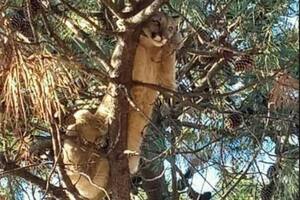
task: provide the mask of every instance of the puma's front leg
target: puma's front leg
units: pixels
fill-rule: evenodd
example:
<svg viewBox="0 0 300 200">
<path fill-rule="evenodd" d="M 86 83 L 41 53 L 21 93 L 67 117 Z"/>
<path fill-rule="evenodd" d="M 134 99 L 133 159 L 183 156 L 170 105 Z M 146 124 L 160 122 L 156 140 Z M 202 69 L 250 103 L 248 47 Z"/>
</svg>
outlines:
<svg viewBox="0 0 300 200">
<path fill-rule="evenodd" d="M 128 131 L 127 148 L 132 155 L 131 154 L 128 160 L 129 162 L 129 169 L 131 174 L 134 174 L 138 170 L 140 155 L 139 157 L 140 152 L 140 148 L 143 140 L 143 133 L 142 135 L 143 130 L 146 125 L 146 119 L 140 112 L 131 110 L 130 114 L 129 112 Z"/>
<path fill-rule="evenodd" d="M 131 152 L 136 155 L 129 157 L 129 165 L 130 173 L 133 174 L 138 170 L 139 162 L 140 158 L 139 154 L 141 153 L 140 149 L 143 139 L 143 133 L 144 129 L 148 123 L 148 121 L 151 117 L 152 111 L 154 104 L 154 102 L 157 96 L 157 91 L 149 89 L 139 86 L 137 86 L 132 88 L 131 92 L 134 104 L 132 108 L 131 107 L 129 113 L 128 126 L 128 130 L 127 149 Z"/>
<path fill-rule="evenodd" d="M 158 75 L 158 83 L 162 86 L 168 89 L 174 90 L 174 92 L 177 88 L 176 84 L 176 80 L 175 57 L 175 52 L 171 52 L 167 51 L 169 52 L 165 52 L 162 58 L 162 60 L 160 68 L 160 72 Z"/>
</svg>

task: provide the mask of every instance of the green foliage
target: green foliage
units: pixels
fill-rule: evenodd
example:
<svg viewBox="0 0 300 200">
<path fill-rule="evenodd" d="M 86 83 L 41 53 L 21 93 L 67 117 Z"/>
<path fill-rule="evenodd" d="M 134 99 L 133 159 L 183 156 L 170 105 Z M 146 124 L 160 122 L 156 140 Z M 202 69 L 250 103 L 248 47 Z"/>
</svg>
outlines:
<svg viewBox="0 0 300 200">
<path fill-rule="evenodd" d="M 258 199 L 262 188 L 271 181 L 266 178 L 267 168 L 272 164 L 279 165 L 279 174 L 275 181 L 276 188 L 273 199 L 290 200 L 299 198 L 299 174 L 299 110 L 287 104 L 279 108 L 270 108 L 272 90 L 280 73 L 286 74 L 295 80 L 299 80 L 299 6 L 297 0 L 245 0 L 241 1 L 233 0 L 210 1 L 196 0 L 172 0 L 162 8 L 166 13 L 182 15 L 180 29 L 185 37 L 183 48 L 177 54 L 177 74 L 178 92 L 171 101 L 169 95 L 163 92 L 159 100 L 160 104 L 155 113 L 160 115 L 158 120 L 153 119 L 149 131 L 152 137 L 147 138 L 143 153 L 147 159 L 155 158 L 147 168 L 158 174 L 160 169 L 165 167 L 164 185 L 169 189 L 165 194 L 170 196 L 175 195 L 174 185 L 188 169 L 193 171 L 191 177 L 186 181 L 190 184 L 197 174 L 203 176 L 210 168 L 216 171 L 213 177 L 206 177 L 207 181 L 203 181 L 203 188 L 191 187 L 200 194 L 208 190 L 212 192 L 214 199 L 251 200 Z M 50 1 L 50 5 L 44 6 L 44 14 L 38 14 L 31 19 L 36 30 L 37 40 L 30 44 L 17 35 L 23 30 L 13 28 L 10 24 L 10 18 L 22 4 L 21 0 L 13 0 L 3 7 L 0 2 L 0 11 L 5 14 L 0 16 L 0 151 L 10 160 L 21 166 L 33 164 L 34 174 L 46 180 L 53 163 L 43 167 L 36 167 L 38 161 L 22 157 L 25 138 L 31 136 L 49 136 L 50 125 L 55 125 L 60 131 L 66 127 L 67 117 L 76 110 L 82 108 L 96 109 L 108 83 L 109 70 L 103 63 L 103 57 L 109 59 L 117 39 L 117 17 L 100 1 L 93 0 L 83 1 Z M 31 189 L 22 190 L 17 187 L 27 185 L 24 180 L 15 179 L 11 183 L 12 176 L 8 176 L 0 180 L 0 194 L 10 199 L 22 198 L 13 195 L 11 189 L 22 196 Z M 36 74 L 53 73 L 34 89 L 29 83 L 33 76 L 27 77 L 31 69 Z M 40 113 L 35 112 L 38 106 L 33 103 L 35 89 L 40 92 Z M 191 197 L 191 188 L 187 187 L 179 196 L 183 200 Z M 25 80 L 8 90 L 7 80 Z M 140 189 L 135 199 L 146 199 L 146 189 Z M 56 61 L 45 66 L 43 54 Z M 299 101 L 299 83 L 298 88 L 294 88 L 295 102 Z M 9 113 L 13 110 L 19 110 L 23 115 L 16 117 Z M 213 182 L 217 179 L 218 184 L 209 186 L 204 182 Z M 31 57 L 42 57 L 33 64 Z M 58 78 L 54 78 L 61 70 L 65 72 Z M 287 91 L 278 95 L 285 99 Z M 294 143 L 288 142 L 292 138 L 296 138 Z M 51 155 L 47 154 L 47 161 L 51 160 Z M 48 69 L 43 72 L 36 69 Z M 14 187 L 7 187 L 9 182 Z"/>
</svg>

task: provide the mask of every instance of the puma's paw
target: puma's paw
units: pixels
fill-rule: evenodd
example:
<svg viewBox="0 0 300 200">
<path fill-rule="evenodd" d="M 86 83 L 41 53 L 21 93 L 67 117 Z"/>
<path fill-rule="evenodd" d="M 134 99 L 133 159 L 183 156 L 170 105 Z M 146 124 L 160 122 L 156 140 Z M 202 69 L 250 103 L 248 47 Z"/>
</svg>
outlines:
<svg viewBox="0 0 300 200">
<path fill-rule="evenodd" d="M 66 130 L 66 135 L 70 136 L 74 136 L 78 135 L 77 125 L 76 124 L 72 124 L 68 126 Z"/>
<path fill-rule="evenodd" d="M 130 157 L 128 160 L 129 164 L 129 170 L 131 174 L 135 174 L 138 170 L 139 166 L 140 156 L 132 156 L 134 157 Z"/>
<path fill-rule="evenodd" d="M 135 174 L 138 170 L 140 157 L 138 152 L 136 151 L 126 149 L 125 151 L 124 149 L 124 154 L 128 155 L 129 159 L 128 157 L 129 166 L 129 170 L 131 174 Z"/>
<path fill-rule="evenodd" d="M 140 154 L 138 152 L 126 149 L 125 151 L 124 149 L 124 154 L 128 155 L 129 157 L 132 156 L 137 156 Z"/>
</svg>

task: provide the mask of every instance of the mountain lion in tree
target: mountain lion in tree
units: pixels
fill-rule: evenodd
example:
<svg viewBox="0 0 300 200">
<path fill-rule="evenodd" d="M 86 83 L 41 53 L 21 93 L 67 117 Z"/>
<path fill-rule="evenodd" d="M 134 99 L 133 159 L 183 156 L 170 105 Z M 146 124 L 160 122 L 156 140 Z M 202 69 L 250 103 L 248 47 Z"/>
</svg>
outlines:
<svg viewBox="0 0 300 200">
<path fill-rule="evenodd" d="M 176 90 L 175 71 L 175 52 L 179 47 L 181 43 L 181 36 L 178 31 L 179 17 L 169 17 L 160 11 L 146 22 L 142 30 L 139 40 L 134 61 L 132 79 L 138 81 L 145 83 L 153 84 L 173 90 Z M 89 199 L 99 199 L 105 194 L 101 188 L 105 188 L 107 184 L 109 173 L 109 167 L 107 159 L 91 152 L 88 148 L 84 148 L 74 141 L 68 139 L 64 141 L 63 150 L 63 162 L 71 166 L 66 165 L 67 173 L 73 183 L 81 195 Z M 134 107 L 130 107 L 128 123 L 128 150 L 140 155 L 140 148 L 143 138 L 143 131 L 148 122 L 148 120 L 151 116 L 154 102 L 158 95 L 158 91 L 142 85 L 134 85 L 131 90 L 130 94 L 135 105 Z M 114 108 L 112 104 L 114 97 L 107 93 L 95 114 L 91 114 L 90 112 L 85 110 L 79 111 L 74 115 L 76 123 L 68 127 L 68 135 L 74 134 L 91 143 L 96 143 L 104 138 L 107 131 L 107 125 L 113 116 Z M 133 156 L 129 158 L 129 167 L 131 175 L 138 170 L 140 156 Z"/>
<path fill-rule="evenodd" d="M 105 195 L 104 191 L 108 181 L 109 175 L 109 164 L 106 157 L 99 155 L 99 149 L 97 149 L 106 138 L 107 130 L 102 127 L 106 127 L 104 119 L 95 116 L 87 110 L 79 110 L 74 115 L 75 123 L 68 126 L 66 134 L 68 137 L 64 141 L 62 154 L 66 172 L 72 183 L 78 191 L 80 195 L 88 199 L 97 200 L 101 198 Z"/>
<path fill-rule="evenodd" d="M 164 87 L 172 90 L 176 90 L 175 69 L 176 56 L 175 52 L 179 47 L 182 41 L 181 35 L 178 30 L 179 17 L 170 17 L 160 11 L 145 23 L 140 36 L 133 65 L 132 80 L 152 84 Z M 134 85 L 129 93 L 135 106 L 130 108 L 129 112 L 128 129 L 128 135 L 127 144 L 129 152 L 136 154 L 140 154 L 140 148 L 143 138 L 143 131 L 151 116 L 155 100 L 158 95 L 158 91 L 142 85 Z M 104 97 L 103 103 L 99 107 L 97 112 L 102 116 L 106 116 L 108 119 L 112 116 L 113 105 L 111 105 L 112 100 L 110 94 Z M 134 156 L 129 157 L 129 165 L 130 173 L 133 174 L 138 170 L 140 156 Z M 113 57 L 111 61 L 115 61 Z"/>
</svg>

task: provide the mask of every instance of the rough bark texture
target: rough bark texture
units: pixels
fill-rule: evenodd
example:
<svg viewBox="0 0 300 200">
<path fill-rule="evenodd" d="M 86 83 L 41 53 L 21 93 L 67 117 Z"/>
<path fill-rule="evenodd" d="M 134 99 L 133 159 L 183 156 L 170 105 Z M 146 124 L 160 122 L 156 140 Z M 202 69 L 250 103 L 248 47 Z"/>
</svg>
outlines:
<svg viewBox="0 0 300 200">
<path fill-rule="evenodd" d="M 111 88 L 115 89 L 116 96 L 115 101 L 116 109 L 114 118 L 110 126 L 109 134 L 110 142 L 109 141 L 110 147 L 109 157 L 110 167 L 110 181 L 109 185 L 112 200 L 123 200 L 130 199 L 130 178 L 128 166 L 128 161 L 126 155 L 124 155 L 124 151 L 127 146 L 127 133 L 128 111 L 129 106 L 126 95 L 126 90 L 130 91 L 131 84 L 132 80 L 132 67 L 139 34 L 139 30 L 130 29 L 118 37 L 117 49 L 114 53 L 112 59 L 114 70 L 112 77 L 115 83 L 111 83 Z"/>
<path fill-rule="evenodd" d="M 115 108 L 114 113 L 114 117 L 109 128 L 109 142 L 110 146 L 108 156 L 110 167 L 109 191 L 112 200 L 130 200 L 130 179 L 127 156 L 124 154 L 124 150 L 127 149 L 127 142 L 128 116 L 129 104 L 127 95 L 130 94 L 130 91 L 132 83 L 132 69 L 138 40 L 141 28 L 140 25 L 148 18 L 155 13 L 156 10 L 164 3 L 168 2 L 168 0 L 150 0 L 141 3 L 140 7 L 135 7 L 131 14 L 136 13 L 132 18 L 125 18 L 121 13 L 116 10 L 115 6 L 108 1 L 103 1 L 105 5 L 109 8 L 112 13 L 121 18 L 120 23 L 124 25 L 125 31 L 119 35 L 116 48 L 112 56 L 111 64 L 114 69 L 110 76 L 113 81 L 110 83 L 109 87 L 115 96 L 114 101 Z"/>
</svg>

